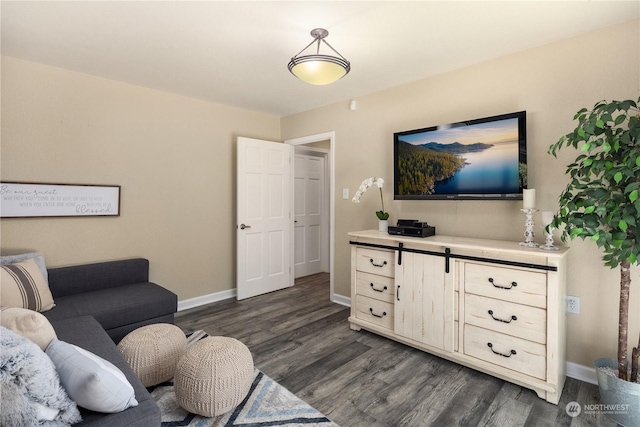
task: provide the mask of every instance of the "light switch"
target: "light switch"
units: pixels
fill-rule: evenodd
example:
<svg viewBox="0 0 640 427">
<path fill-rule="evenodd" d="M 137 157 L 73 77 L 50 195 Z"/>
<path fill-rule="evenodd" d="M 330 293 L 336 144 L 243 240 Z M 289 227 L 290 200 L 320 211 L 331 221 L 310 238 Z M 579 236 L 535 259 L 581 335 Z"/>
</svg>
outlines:
<svg viewBox="0 0 640 427">
<path fill-rule="evenodd" d="M 348 200 L 349 198 L 349 189 L 347 188 L 343 188 L 343 199 Z"/>
</svg>

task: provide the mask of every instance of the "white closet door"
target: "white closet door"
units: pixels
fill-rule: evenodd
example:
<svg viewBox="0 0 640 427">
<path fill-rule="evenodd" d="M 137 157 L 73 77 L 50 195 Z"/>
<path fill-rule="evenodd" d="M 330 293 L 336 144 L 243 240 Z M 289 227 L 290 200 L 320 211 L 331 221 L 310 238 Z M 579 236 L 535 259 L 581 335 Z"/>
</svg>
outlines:
<svg viewBox="0 0 640 427">
<path fill-rule="evenodd" d="M 296 153 L 294 157 L 294 242 L 295 251 L 294 256 L 295 278 L 301 277 L 321 272 L 323 271 L 322 257 L 323 253 L 322 237 L 325 232 L 323 217 L 325 210 L 324 204 L 325 196 L 325 161 L 324 157 Z"/>
</svg>

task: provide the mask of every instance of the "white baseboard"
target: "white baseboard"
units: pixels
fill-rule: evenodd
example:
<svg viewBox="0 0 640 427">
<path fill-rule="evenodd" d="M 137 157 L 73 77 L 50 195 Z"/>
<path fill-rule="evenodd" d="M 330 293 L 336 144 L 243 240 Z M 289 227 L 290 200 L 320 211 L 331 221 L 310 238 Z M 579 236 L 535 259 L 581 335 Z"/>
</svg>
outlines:
<svg viewBox="0 0 640 427">
<path fill-rule="evenodd" d="M 566 375 L 569 377 L 593 384 L 598 384 L 597 379 L 595 368 L 577 364 L 572 362 L 566 362 Z"/>
<path fill-rule="evenodd" d="M 222 291 L 185 300 L 179 301 L 177 312 L 181 311 L 224 300 L 237 297 L 237 288 Z M 351 303 L 351 298 L 342 295 L 334 294 L 332 302 L 350 307 Z"/>
<path fill-rule="evenodd" d="M 235 289 L 226 290 L 181 301 L 178 302 L 178 306 L 177 310 L 181 311 L 207 304 L 228 299 L 235 298 L 237 294 L 237 290 Z"/>
<path fill-rule="evenodd" d="M 334 294 L 332 299 L 331 300 L 332 302 L 349 307 L 351 306 L 351 301 L 350 297 L 342 296 L 344 295 Z"/>
</svg>

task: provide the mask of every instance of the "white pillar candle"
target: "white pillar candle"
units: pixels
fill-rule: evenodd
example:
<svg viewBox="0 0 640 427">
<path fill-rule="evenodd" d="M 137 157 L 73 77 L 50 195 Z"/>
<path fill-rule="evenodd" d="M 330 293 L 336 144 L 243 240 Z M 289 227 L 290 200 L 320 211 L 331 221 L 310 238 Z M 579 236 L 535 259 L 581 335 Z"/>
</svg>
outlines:
<svg viewBox="0 0 640 427">
<path fill-rule="evenodd" d="M 543 227 L 545 227 L 552 223 L 554 212 L 548 211 L 544 211 L 541 213 L 542 219 L 542 223 Z"/>
<path fill-rule="evenodd" d="M 524 189 L 523 192 L 523 209 L 535 209 L 535 189 Z"/>
</svg>

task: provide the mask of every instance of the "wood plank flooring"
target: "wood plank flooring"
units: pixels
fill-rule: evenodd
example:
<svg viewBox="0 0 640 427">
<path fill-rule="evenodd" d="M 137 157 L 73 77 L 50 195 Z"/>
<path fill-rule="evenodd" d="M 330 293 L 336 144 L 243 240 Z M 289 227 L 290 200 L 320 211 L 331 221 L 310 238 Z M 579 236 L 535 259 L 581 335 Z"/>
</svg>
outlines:
<svg viewBox="0 0 640 427">
<path fill-rule="evenodd" d="M 541 399 L 532 391 L 445 360 L 365 331 L 353 332 L 348 325 L 349 308 L 329 302 L 329 275 L 322 273 L 297 280 L 294 287 L 242 301 L 231 299 L 176 313 L 176 324 L 186 332 L 202 329 L 209 334 L 234 337 L 247 345 L 253 356 L 255 366 L 343 427 L 454 426 L 572 426 L 616 427 L 614 423 L 601 414 L 581 414 L 574 418 L 569 417 L 565 410 L 567 403 L 575 401 L 582 405 L 600 403 L 597 386 L 568 378 L 559 405 L 553 405 Z"/>
</svg>

